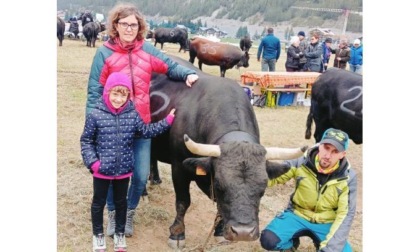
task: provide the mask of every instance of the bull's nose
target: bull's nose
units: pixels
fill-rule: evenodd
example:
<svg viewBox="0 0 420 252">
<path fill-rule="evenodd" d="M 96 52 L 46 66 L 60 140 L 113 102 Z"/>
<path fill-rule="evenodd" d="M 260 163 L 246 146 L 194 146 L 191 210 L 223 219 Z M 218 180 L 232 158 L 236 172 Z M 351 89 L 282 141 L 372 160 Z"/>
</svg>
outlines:
<svg viewBox="0 0 420 252">
<path fill-rule="evenodd" d="M 252 241 L 258 239 L 258 227 L 256 226 L 247 226 L 239 225 L 237 226 L 231 226 L 229 230 L 226 238 L 229 240 L 238 241 Z"/>
</svg>

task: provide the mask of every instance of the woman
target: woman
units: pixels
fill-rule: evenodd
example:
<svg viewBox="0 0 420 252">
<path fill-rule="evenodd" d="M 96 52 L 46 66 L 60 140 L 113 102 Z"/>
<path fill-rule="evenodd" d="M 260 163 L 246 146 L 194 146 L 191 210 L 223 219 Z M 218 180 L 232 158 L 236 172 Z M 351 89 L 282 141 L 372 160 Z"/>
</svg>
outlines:
<svg viewBox="0 0 420 252">
<path fill-rule="evenodd" d="M 348 47 L 346 39 L 339 42 L 339 49 L 338 49 L 332 52 L 335 53 L 334 65 L 333 66 L 337 68 L 340 68 L 345 70 L 348 62 L 350 58 L 350 50 Z"/>
<path fill-rule="evenodd" d="M 133 4 L 127 3 L 120 3 L 109 12 L 107 28 L 109 39 L 104 45 L 97 49 L 91 68 L 88 85 L 88 93 L 86 109 L 87 115 L 99 100 L 100 101 L 106 79 L 112 72 L 121 72 L 127 74 L 131 78 L 133 89 L 133 95 L 132 99 L 136 109 L 145 123 L 151 123 L 149 89 L 152 72 L 165 73 L 171 78 L 177 80 L 184 80 L 189 88 L 198 78 L 195 72 L 174 62 L 149 43 L 144 41 L 144 37 L 147 26 L 144 18 L 137 8 Z M 125 229 L 125 236 L 130 237 L 133 233 L 133 220 L 136 208 L 146 185 L 150 167 L 150 162 L 151 140 L 138 137 L 134 140 L 134 169 L 127 197 L 127 219 Z M 107 236 L 113 236 L 115 228 L 115 207 L 113 203 L 113 199 L 112 188 L 109 189 L 107 201 L 109 221 L 108 219 Z"/>
<path fill-rule="evenodd" d="M 299 59 L 303 57 L 303 53 L 301 51 L 299 47 L 300 43 L 299 37 L 295 36 L 292 36 L 290 42 L 290 46 L 287 51 L 287 58 L 285 63 L 285 67 L 287 72 L 294 72 L 299 71 Z"/>
<path fill-rule="evenodd" d="M 322 72 L 323 65 L 322 62 L 322 56 L 323 50 L 321 45 L 319 42 L 319 35 L 315 34 L 311 36 L 310 44 L 304 52 L 304 56 L 305 56 L 307 60 L 306 64 L 304 68 L 306 71 L 315 72 Z"/>
</svg>

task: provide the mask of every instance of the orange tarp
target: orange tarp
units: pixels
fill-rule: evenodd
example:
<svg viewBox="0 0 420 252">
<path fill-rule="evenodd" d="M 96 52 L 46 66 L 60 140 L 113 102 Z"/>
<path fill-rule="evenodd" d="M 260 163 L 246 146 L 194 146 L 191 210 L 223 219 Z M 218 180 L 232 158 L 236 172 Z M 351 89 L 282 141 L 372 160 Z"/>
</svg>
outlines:
<svg viewBox="0 0 420 252">
<path fill-rule="evenodd" d="M 241 80 L 242 84 L 244 84 L 252 82 L 256 83 L 262 87 L 266 88 L 271 87 L 275 87 L 293 84 L 308 84 L 310 85 L 314 83 L 317 78 L 320 74 L 315 72 L 270 72 L 252 71 L 248 71 L 241 74 Z"/>
</svg>

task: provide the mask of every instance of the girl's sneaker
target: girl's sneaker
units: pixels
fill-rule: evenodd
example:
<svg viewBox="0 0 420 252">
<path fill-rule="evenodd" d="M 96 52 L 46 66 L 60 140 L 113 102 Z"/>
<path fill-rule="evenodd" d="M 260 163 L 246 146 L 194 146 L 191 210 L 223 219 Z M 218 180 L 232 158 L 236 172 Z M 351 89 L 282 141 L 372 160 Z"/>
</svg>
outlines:
<svg viewBox="0 0 420 252">
<path fill-rule="evenodd" d="M 105 237 L 103 233 L 99 233 L 101 234 L 93 235 L 93 252 L 105 252 L 106 250 L 106 242 Z"/>
<path fill-rule="evenodd" d="M 127 248 L 126 241 L 124 233 L 115 233 L 114 236 L 114 251 L 119 252 L 123 252 L 127 251 Z"/>
</svg>

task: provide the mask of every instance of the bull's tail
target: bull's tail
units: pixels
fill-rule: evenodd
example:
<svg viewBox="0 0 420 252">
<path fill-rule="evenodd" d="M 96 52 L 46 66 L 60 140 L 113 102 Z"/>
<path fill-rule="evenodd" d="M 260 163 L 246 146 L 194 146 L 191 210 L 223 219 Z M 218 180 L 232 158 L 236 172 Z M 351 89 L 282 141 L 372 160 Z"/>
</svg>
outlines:
<svg viewBox="0 0 420 252">
<path fill-rule="evenodd" d="M 310 139 L 311 137 L 311 130 L 313 115 L 312 109 L 310 109 L 309 113 L 307 117 L 306 127 L 305 138 L 306 139 Z M 312 108 L 312 106 L 310 107 Z"/>
</svg>

